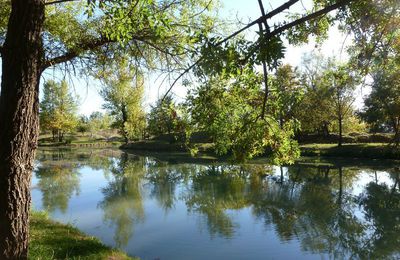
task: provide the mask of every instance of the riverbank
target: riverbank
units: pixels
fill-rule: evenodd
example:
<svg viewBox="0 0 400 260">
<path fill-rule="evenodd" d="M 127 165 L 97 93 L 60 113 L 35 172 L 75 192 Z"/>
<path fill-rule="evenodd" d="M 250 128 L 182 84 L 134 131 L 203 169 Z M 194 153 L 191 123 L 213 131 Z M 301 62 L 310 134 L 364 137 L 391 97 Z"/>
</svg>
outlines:
<svg viewBox="0 0 400 260">
<path fill-rule="evenodd" d="M 41 136 L 38 141 L 38 147 L 59 147 L 86 148 L 86 147 L 93 148 L 101 148 L 118 147 L 122 145 L 123 141 L 121 137 L 106 138 L 99 136 L 81 136 L 73 135 L 65 138 L 65 140 L 61 142 L 55 141 L 49 136 Z"/>
<path fill-rule="evenodd" d="M 46 213 L 40 212 L 32 212 L 30 224 L 30 234 L 29 259 L 108 259 L 119 260 L 132 259 L 125 254 L 117 250 L 111 248 L 103 244 L 96 238 L 85 235 L 77 229 L 69 225 L 58 223 L 49 219 Z"/>
<path fill-rule="evenodd" d="M 312 143 L 310 144 L 301 144 L 300 146 L 301 156 L 314 157 L 328 157 L 349 158 L 372 159 L 383 159 L 400 160 L 400 148 L 396 148 L 386 143 L 357 143 L 345 144 L 339 147 L 337 144 Z M 178 143 L 170 143 L 162 141 L 151 140 L 147 141 L 143 141 L 126 144 L 121 146 L 122 149 L 129 151 L 160 152 L 191 152 L 186 147 Z M 215 155 L 212 143 L 198 143 L 193 146 L 200 154 L 216 156 Z"/>
<path fill-rule="evenodd" d="M 302 156 L 323 157 L 353 158 L 368 159 L 385 159 L 400 160 L 400 149 L 390 145 L 386 143 L 357 143 L 355 144 L 343 144 L 341 147 L 336 144 L 306 144 L 300 146 Z"/>
</svg>

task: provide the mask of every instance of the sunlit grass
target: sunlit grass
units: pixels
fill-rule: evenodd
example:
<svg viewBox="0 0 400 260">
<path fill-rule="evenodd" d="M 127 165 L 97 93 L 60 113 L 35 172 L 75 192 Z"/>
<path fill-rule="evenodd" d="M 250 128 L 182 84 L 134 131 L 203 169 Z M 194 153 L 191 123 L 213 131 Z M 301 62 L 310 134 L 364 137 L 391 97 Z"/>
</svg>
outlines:
<svg viewBox="0 0 400 260">
<path fill-rule="evenodd" d="M 43 212 L 34 212 L 31 214 L 30 229 L 29 259 L 110 259 L 115 260 L 132 259 L 125 254 L 119 251 L 103 245 L 98 239 L 85 235 L 77 229 L 69 225 L 60 224 L 49 219 L 47 214 Z"/>
<path fill-rule="evenodd" d="M 301 150 L 303 156 L 331 156 L 340 157 L 357 158 L 380 159 L 400 159 L 400 149 L 386 143 L 362 143 L 344 144 L 340 147 L 336 144 L 324 144 L 314 143 L 312 144 L 305 144 L 300 146 Z"/>
</svg>

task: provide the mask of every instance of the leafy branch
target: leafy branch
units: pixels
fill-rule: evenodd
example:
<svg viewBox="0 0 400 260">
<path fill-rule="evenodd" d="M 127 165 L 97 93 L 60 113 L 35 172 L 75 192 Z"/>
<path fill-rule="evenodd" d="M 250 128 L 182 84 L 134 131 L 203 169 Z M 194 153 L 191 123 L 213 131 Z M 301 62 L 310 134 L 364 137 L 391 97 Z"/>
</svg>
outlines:
<svg viewBox="0 0 400 260">
<path fill-rule="evenodd" d="M 320 17 L 328 13 L 341 7 L 345 6 L 355 0 L 341 0 L 320 10 L 310 14 L 302 17 L 296 20 L 289 23 L 285 24 L 270 32 L 268 32 L 263 41 L 267 41 L 289 29 L 306 22 Z M 277 8 L 253 21 L 248 24 L 242 28 L 236 31 L 222 40 L 214 44 L 214 48 L 220 46 L 255 25 L 262 23 L 266 23 L 268 19 L 270 19 L 284 10 L 289 8 L 293 5 L 299 1 L 297 0 L 290 0 Z M 192 64 L 181 73 L 173 82 L 170 87 L 165 94 L 164 98 L 169 94 L 172 89 L 181 78 L 199 64 L 204 58 L 202 55 L 197 61 Z M 255 43 L 257 48 L 252 48 L 255 50 L 260 48 L 259 43 Z M 270 29 L 268 27 L 267 31 Z"/>
</svg>

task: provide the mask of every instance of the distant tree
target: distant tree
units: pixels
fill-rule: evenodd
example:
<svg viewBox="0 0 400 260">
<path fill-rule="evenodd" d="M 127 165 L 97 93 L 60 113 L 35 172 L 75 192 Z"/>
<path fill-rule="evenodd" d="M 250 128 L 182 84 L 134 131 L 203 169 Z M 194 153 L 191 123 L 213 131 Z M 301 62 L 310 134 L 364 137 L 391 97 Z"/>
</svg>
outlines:
<svg viewBox="0 0 400 260">
<path fill-rule="evenodd" d="M 89 119 L 87 118 L 88 117 L 83 115 L 79 117 L 76 129 L 77 132 L 82 134 L 83 135 L 90 130 L 89 123 Z"/>
<path fill-rule="evenodd" d="M 151 135 L 169 134 L 177 130 L 178 122 L 179 121 L 177 107 L 172 97 L 169 95 L 164 98 L 165 99 L 160 99 L 156 102 L 155 106 L 152 106 L 150 111 L 148 115 L 148 130 Z"/>
<path fill-rule="evenodd" d="M 325 71 L 328 69 L 330 61 L 320 54 L 316 53 L 311 53 L 303 57 L 301 77 L 300 81 L 304 92 L 303 98 L 301 100 L 300 105 L 301 109 L 296 110 L 296 118 L 300 121 L 302 133 L 317 133 L 325 136 L 329 136 L 332 126 L 332 118 L 333 110 L 331 96 L 331 92 L 328 85 L 324 84 L 324 80 L 323 76 Z"/>
<path fill-rule="evenodd" d="M 40 123 L 42 130 L 47 130 L 52 132 L 53 140 L 57 138 L 60 143 L 64 140 L 64 134 L 74 130 L 77 124 L 77 118 L 76 114 L 77 110 L 77 100 L 72 95 L 69 90 L 69 87 L 65 79 L 59 83 L 51 80 L 45 83 L 43 87 L 43 99 L 40 105 Z"/>
<path fill-rule="evenodd" d="M 297 70 L 290 65 L 284 65 L 279 67 L 278 67 L 274 78 L 272 79 L 271 96 L 273 107 L 275 110 L 281 127 L 283 127 L 284 123 L 290 120 L 295 119 L 295 111 L 301 109 L 300 104 L 303 94 L 303 90 L 299 80 L 299 76 Z"/>
<path fill-rule="evenodd" d="M 334 60 L 325 58 L 321 55 L 317 54 L 312 54 L 304 57 L 303 66 L 303 70 L 301 80 L 305 93 L 301 101 L 300 108 L 296 112 L 296 117 L 300 120 L 303 133 L 316 133 L 323 134 L 326 138 L 333 131 L 338 131 L 339 139 L 337 144 L 342 145 L 343 139 L 344 125 L 349 130 L 348 121 L 356 122 L 360 124 L 357 119 L 352 106 L 354 99 L 353 94 L 359 79 L 354 69 L 351 68 L 349 64 L 343 65 L 336 64 Z"/>
<path fill-rule="evenodd" d="M 115 118 L 115 127 L 119 129 L 126 142 L 133 139 L 141 137 L 145 127 L 145 113 L 142 104 L 144 85 L 143 76 L 124 60 L 123 60 L 115 67 L 111 67 L 107 70 L 104 70 L 99 76 L 106 85 L 100 92 L 105 101 L 104 108 L 108 110 Z"/>
<path fill-rule="evenodd" d="M 88 125 L 90 133 L 90 136 L 93 137 L 93 133 L 98 132 L 102 127 L 102 121 L 103 115 L 101 112 L 95 111 L 96 112 L 92 112 L 88 119 Z"/>
<path fill-rule="evenodd" d="M 391 131 L 395 133 L 394 140 L 395 144 L 398 145 L 400 141 L 400 95 L 399 97 L 400 89 L 400 77 L 398 68 L 393 62 L 391 66 L 387 66 L 384 70 L 376 71 L 373 75 L 373 81 L 372 90 L 369 96 L 364 100 L 365 107 L 360 116 L 368 123 L 370 124 L 373 131 Z"/>
<path fill-rule="evenodd" d="M 325 82 L 330 90 L 332 94 L 332 104 L 334 112 L 334 117 L 337 121 L 338 125 L 339 136 L 338 145 L 341 146 L 343 142 L 343 123 L 346 118 L 352 114 L 353 110 L 352 106 L 355 99 L 353 94 L 358 81 L 356 74 L 350 70 L 352 69 L 343 65 L 339 66 L 334 66 L 326 71 L 324 77 Z"/>
</svg>

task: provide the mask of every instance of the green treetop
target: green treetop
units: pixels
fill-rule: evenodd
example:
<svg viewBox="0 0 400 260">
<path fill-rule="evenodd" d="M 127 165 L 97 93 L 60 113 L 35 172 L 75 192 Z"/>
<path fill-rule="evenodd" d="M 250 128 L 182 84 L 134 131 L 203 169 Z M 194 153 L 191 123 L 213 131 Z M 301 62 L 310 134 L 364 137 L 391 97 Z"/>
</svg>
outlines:
<svg viewBox="0 0 400 260">
<path fill-rule="evenodd" d="M 104 107 L 116 118 L 115 124 L 127 142 L 132 139 L 139 138 L 142 136 L 145 126 L 145 115 L 142 104 L 144 87 L 143 76 L 123 60 L 115 67 L 111 67 L 103 72 L 100 76 L 105 84 L 105 87 L 101 90 L 101 94 L 105 101 Z"/>
<path fill-rule="evenodd" d="M 52 81 L 48 81 L 44 84 L 43 89 L 43 99 L 40 105 L 41 115 L 40 113 L 41 125 L 41 129 L 45 131 L 47 130 L 52 132 L 54 140 L 57 136 L 59 142 L 62 142 L 64 138 L 64 134 L 67 132 L 73 131 L 77 124 L 77 118 L 76 114 L 77 110 L 77 100 L 70 94 L 68 83 L 64 80 L 59 83 Z"/>
</svg>

